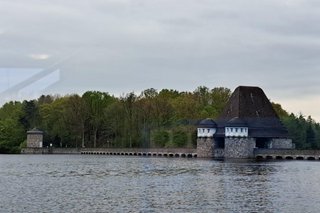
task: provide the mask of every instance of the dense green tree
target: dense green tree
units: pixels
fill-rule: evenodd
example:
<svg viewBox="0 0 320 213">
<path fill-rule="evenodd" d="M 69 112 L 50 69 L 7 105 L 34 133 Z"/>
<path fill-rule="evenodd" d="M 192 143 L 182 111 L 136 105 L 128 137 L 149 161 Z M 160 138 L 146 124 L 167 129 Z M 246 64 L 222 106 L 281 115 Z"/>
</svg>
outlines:
<svg viewBox="0 0 320 213">
<path fill-rule="evenodd" d="M 70 144 L 70 132 L 66 120 L 66 98 L 59 98 L 55 100 L 50 104 L 44 104 L 40 106 L 40 115 L 42 119 L 42 124 L 41 126 L 42 128 L 48 136 L 49 142 L 56 146 L 63 147 L 61 146 Z M 46 145 L 50 145 L 47 143 L 43 144 Z"/>
<path fill-rule="evenodd" d="M 193 94 L 194 94 L 194 95 L 197 99 L 200 105 L 203 106 L 204 106 L 208 105 L 211 101 L 210 99 L 210 95 L 209 88 L 204 86 L 201 86 L 199 87 L 195 90 Z"/>
<path fill-rule="evenodd" d="M 63 97 L 46 95 L 42 95 L 36 100 L 27 100 L 22 102 L 9 102 L 0 107 L 0 153 L 10 153 L 19 152 L 20 145 L 25 143 L 27 131 L 35 127 L 42 129 L 45 133 L 45 147 L 51 143 L 55 146 L 88 147 L 190 147 L 196 147 L 196 129 L 195 125 L 199 120 L 210 117 L 216 119 L 225 107 L 231 95 L 230 89 L 222 87 L 210 88 L 203 86 L 196 88 L 194 92 L 180 92 L 176 90 L 163 89 L 158 92 L 155 88 L 146 89 L 138 96 L 132 92 L 117 98 L 110 96 L 107 92 L 89 91 L 81 95 L 68 95 Z M 289 114 L 279 103 L 272 103 L 274 109 L 288 130 L 289 134 L 298 149 L 320 149 L 320 124 L 316 122 L 309 116 Z"/>
<path fill-rule="evenodd" d="M 72 95 L 66 98 L 65 108 L 65 112 L 66 122 L 69 128 L 68 129 L 72 132 L 71 136 L 75 141 L 76 146 L 78 146 L 78 140 L 81 140 L 81 147 L 85 147 L 85 133 L 86 127 L 85 125 L 88 119 L 89 119 L 89 115 L 88 108 L 84 100 L 78 95 Z"/>
<path fill-rule="evenodd" d="M 182 93 L 178 96 L 180 97 L 175 98 L 172 103 L 175 115 L 175 119 L 177 120 L 186 119 L 198 119 L 200 118 L 199 113 L 200 109 L 200 105 L 196 97 L 191 93 Z"/>
<path fill-rule="evenodd" d="M 114 147 L 125 147 L 126 135 L 124 112 L 123 106 L 119 99 L 114 102 L 107 108 L 105 110 L 105 116 L 106 122 L 110 131 L 109 137 L 106 140 L 106 145 L 109 147 L 113 146 Z"/>
<path fill-rule="evenodd" d="M 309 148 L 316 149 L 317 147 L 317 145 L 315 136 L 315 132 L 311 124 L 308 124 L 306 131 L 306 143 L 311 147 Z"/>
<path fill-rule="evenodd" d="M 227 88 L 221 87 L 215 87 L 217 88 L 213 88 L 210 92 L 210 96 L 211 100 L 210 103 L 213 108 L 214 106 L 214 114 L 211 114 L 211 117 L 214 118 L 218 117 L 219 114 L 221 114 L 228 101 L 231 96 L 231 90 Z"/>
<path fill-rule="evenodd" d="M 0 120 L 0 153 L 18 153 L 20 144 L 25 140 L 25 131 L 22 125 L 16 120 L 9 118 L 7 118 L 3 120 Z"/>
<path fill-rule="evenodd" d="M 55 98 L 50 95 L 41 95 L 38 99 L 38 104 L 40 105 L 45 104 L 49 104 L 53 102 Z"/>
<path fill-rule="evenodd" d="M 162 148 L 165 147 L 166 143 L 168 143 L 170 138 L 168 132 L 164 130 L 158 130 L 153 133 L 153 142 L 154 142 L 156 147 Z"/>
<path fill-rule="evenodd" d="M 27 130 L 35 127 L 39 125 L 39 111 L 37 103 L 35 100 L 30 100 L 32 101 L 24 101 L 22 104 L 22 111 L 20 117 L 20 122 L 25 128 L 25 130 Z"/>
<path fill-rule="evenodd" d="M 173 144 L 177 147 L 182 147 L 186 146 L 186 145 L 188 141 L 188 137 L 186 133 L 187 132 L 185 132 L 181 130 L 175 130 L 173 133 Z"/>
<path fill-rule="evenodd" d="M 22 109 L 23 105 L 19 102 L 11 102 L 4 104 L 4 105 L 0 110 L 0 153 L 14 153 L 19 152 L 19 147 L 21 143 L 25 140 L 25 129 L 24 127 L 19 121 L 22 111 Z"/>
<path fill-rule="evenodd" d="M 93 133 L 93 147 L 97 147 L 97 145 L 98 131 L 101 130 L 104 119 L 104 114 L 105 108 L 106 108 L 114 102 L 114 97 L 111 96 L 107 93 L 95 91 L 90 91 L 85 93 L 84 93 L 82 97 L 83 98 L 89 113 L 89 123 Z"/>
<path fill-rule="evenodd" d="M 283 109 L 281 105 L 277 103 L 272 102 L 272 104 L 273 108 L 279 117 L 279 118 L 283 118 L 283 119 L 289 116 L 289 113 Z"/>
<path fill-rule="evenodd" d="M 137 96 L 132 92 L 121 98 L 120 97 L 120 102 L 124 113 L 124 117 L 123 122 L 124 122 L 123 126 L 123 130 L 125 131 L 126 138 L 127 138 L 126 142 L 127 142 L 129 148 L 133 147 L 133 144 L 137 142 L 135 140 L 137 136 L 137 131 L 136 133 L 135 129 L 138 125 L 137 120 L 134 118 L 137 116 L 138 110 L 136 106 Z"/>
</svg>

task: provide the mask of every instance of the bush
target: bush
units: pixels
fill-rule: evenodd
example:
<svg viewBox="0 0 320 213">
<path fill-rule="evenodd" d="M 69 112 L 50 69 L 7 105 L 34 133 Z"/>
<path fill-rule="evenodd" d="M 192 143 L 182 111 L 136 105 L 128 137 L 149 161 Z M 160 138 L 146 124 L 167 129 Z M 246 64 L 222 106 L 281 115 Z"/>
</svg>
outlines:
<svg viewBox="0 0 320 213">
<path fill-rule="evenodd" d="M 174 131 L 173 134 L 173 143 L 174 143 L 176 147 L 185 147 L 187 143 L 188 139 L 188 138 L 187 134 L 183 131 L 181 130 L 177 130 L 179 131 Z"/>
<path fill-rule="evenodd" d="M 23 141 L 20 145 L 21 150 L 23 148 L 27 148 L 27 140 Z"/>
<path fill-rule="evenodd" d="M 15 146 L 11 146 L 13 145 L 6 143 L 8 142 L 0 142 L 0 154 L 20 154 L 21 151 L 20 147 Z"/>
<path fill-rule="evenodd" d="M 153 140 L 157 147 L 162 147 L 160 148 L 164 147 L 169 140 L 169 133 L 167 131 L 161 130 L 156 132 L 155 132 L 153 136 Z"/>
</svg>

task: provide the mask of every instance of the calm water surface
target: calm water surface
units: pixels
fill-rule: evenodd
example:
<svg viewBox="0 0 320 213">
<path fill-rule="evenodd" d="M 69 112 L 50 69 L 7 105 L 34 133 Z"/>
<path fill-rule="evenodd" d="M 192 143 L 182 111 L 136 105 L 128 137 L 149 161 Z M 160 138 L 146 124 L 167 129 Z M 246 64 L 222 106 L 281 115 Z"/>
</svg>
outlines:
<svg viewBox="0 0 320 213">
<path fill-rule="evenodd" d="M 0 155 L 0 212 L 300 212 L 320 212 L 320 162 L 297 161 L 247 162 L 249 161 L 235 162 L 230 161 L 222 162 L 208 160 L 129 157 L 103 156 L 63 155 Z"/>
</svg>

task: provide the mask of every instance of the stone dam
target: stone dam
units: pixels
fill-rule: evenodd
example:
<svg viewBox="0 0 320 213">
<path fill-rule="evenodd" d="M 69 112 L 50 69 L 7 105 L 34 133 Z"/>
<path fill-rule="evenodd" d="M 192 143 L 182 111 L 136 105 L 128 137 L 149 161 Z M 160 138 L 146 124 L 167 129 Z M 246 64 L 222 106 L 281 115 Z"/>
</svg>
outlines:
<svg viewBox="0 0 320 213">
<path fill-rule="evenodd" d="M 182 158 L 198 158 L 197 149 L 157 149 L 127 148 L 122 149 L 118 148 L 65 148 L 54 148 L 26 148 L 22 149 L 21 154 L 70 154 L 95 155 L 116 156 L 157 157 Z M 255 149 L 253 158 L 257 160 L 313 160 L 320 161 L 320 150 L 306 150 L 284 149 Z M 223 159 L 223 149 L 221 151 L 218 158 L 209 158 L 212 159 Z"/>
</svg>

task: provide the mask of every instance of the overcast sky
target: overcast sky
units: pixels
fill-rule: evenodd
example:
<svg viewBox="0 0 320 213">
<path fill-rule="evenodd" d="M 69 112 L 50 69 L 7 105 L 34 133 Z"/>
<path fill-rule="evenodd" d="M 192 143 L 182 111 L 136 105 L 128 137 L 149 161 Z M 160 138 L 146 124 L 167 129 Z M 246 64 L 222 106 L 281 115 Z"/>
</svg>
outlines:
<svg viewBox="0 0 320 213">
<path fill-rule="evenodd" d="M 282 104 L 289 112 L 309 114 L 320 122 L 320 0 L 159 0 L 38 0 L 0 0 L 0 92 L 4 93 L 10 88 L 43 69 L 53 72 L 40 79 L 42 86 L 38 88 L 39 83 L 29 86 L 34 93 L 81 93 L 87 90 L 102 90 L 118 96 L 124 93 L 134 91 L 138 93 L 146 88 L 170 88 L 182 91 L 193 91 L 197 86 L 204 85 L 210 88 L 221 86 L 233 89 L 239 85 L 260 86 L 271 100 Z M 22 98 L 29 98 L 27 93 Z"/>
</svg>

